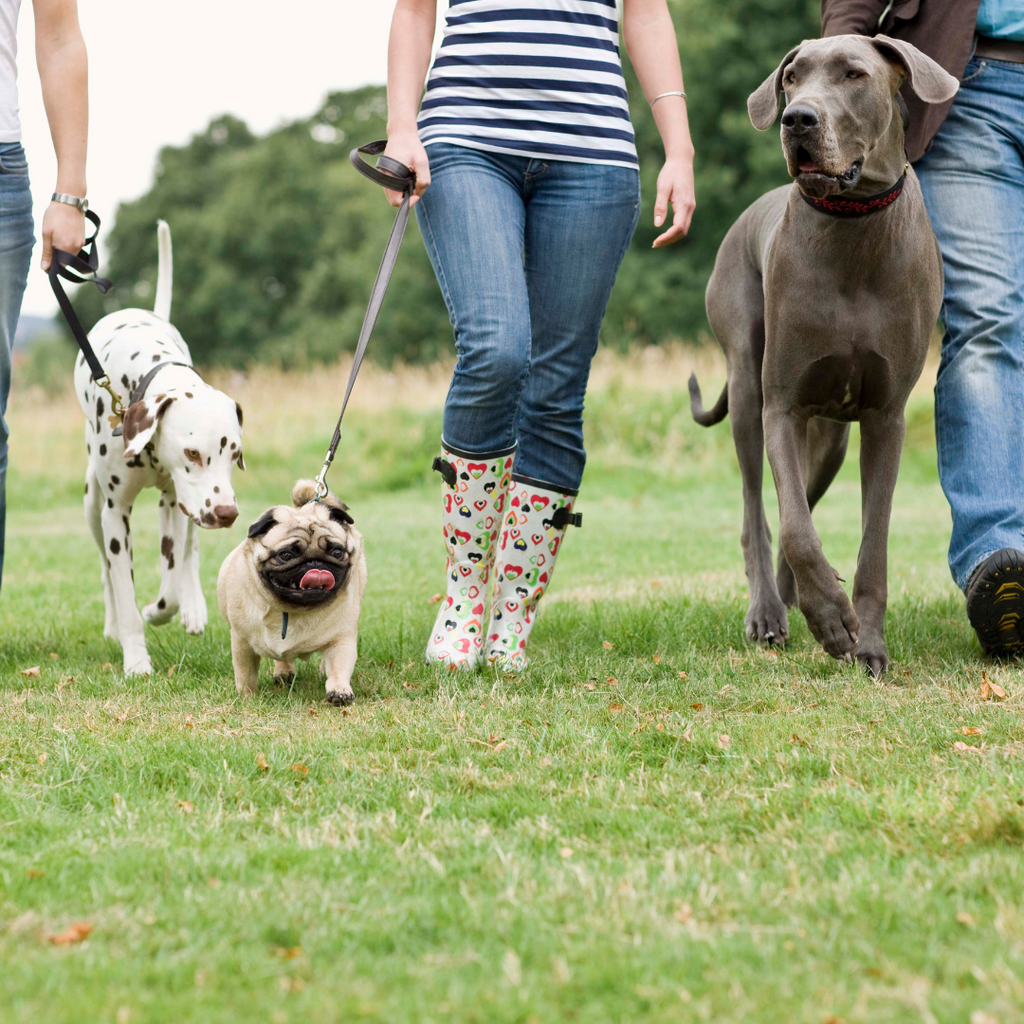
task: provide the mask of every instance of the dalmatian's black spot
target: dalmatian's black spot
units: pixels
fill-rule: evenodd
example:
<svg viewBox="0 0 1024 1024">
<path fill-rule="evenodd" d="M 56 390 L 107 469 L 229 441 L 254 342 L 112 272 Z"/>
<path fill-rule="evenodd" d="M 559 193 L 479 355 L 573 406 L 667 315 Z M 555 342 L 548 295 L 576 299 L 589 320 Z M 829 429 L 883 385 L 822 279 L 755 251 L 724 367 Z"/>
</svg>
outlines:
<svg viewBox="0 0 1024 1024">
<path fill-rule="evenodd" d="M 220 445 L 220 451 L 221 453 L 228 444 L 228 440 L 226 436 L 221 438 Z"/>
<path fill-rule="evenodd" d="M 89 485 L 88 481 L 85 481 L 84 490 L 83 494 L 88 494 L 89 490 Z"/>
<path fill-rule="evenodd" d="M 205 504 L 207 508 L 211 507 L 212 502 L 211 502 L 210 498 L 206 499 Z"/>
<path fill-rule="evenodd" d="M 108 489 L 112 492 L 115 490 L 113 482 L 108 484 Z M 111 502 L 111 506 L 112 508 L 112 504 Z"/>
<path fill-rule="evenodd" d="M 190 392 L 185 392 L 185 397 L 190 399 L 194 397 L 192 393 Z"/>
<path fill-rule="evenodd" d="M 152 362 L 156 363 L 160 361 L 160 354 L 154 354 L 152 358 Z"/>
<path fill-rule="evenodd" d="M 96 409 L 97 417 L 102 417 L 104 410 L 104 405 L 103 401 L 101 397 L 97 397 L 96 404 Z"/>
<path fill-rule="evenodd" d="M 122 323 L 113 328 L 114 332 L 119 331 L 123 329 L 128 325 L 123 323 Z"/>
<path fill-rule="evenodd" d="M 160 598 L 157 603 L 158 609 L 163 610 L 166 608 L 166 601 L 164 598 Z"/>
<path fill-rule="evenodd" d="M 212 458 L 208 456 L 207 460 L 207 464 L 208 466 L 211 465 L 212 459 Z"/>
<path fill-rule="evenodd" d="M 213 490 L 215 494 L 219 494 L 220 490 L 219 486 L 214 486 Z"/>
<path fill-rule="evenodd" d="M 78 359 L 78 365 L 82 367 L 85 363 L 85 359 L 84 354 L 80 353 Z"/>
<path fill-rule="evenodd" d="M 113 554 L 116 555 L 120 553 L 121 547 L 119 540 L 116 538 L 112 538 L 110 542 L 110 549 Z"/>
<path fill-rule="evenodd" d="M 120 485 L 120 478 L 116 475 L 112 475 L 110 479 L 114 485 Z"/>
<path fill-rule="evenodd" d="M 137 356 L 141 353 L 137 352 L 136 352 L 131 355 L 130 359 L 133 360 L 137 358 Z"/>
<path fill-rule="evenodd" d="M 234 450 L 237 446 L 235 442 L 231 442 L 230 446 L 230 450 Z"/>
<path fill-rule="evenodd" d="M 100 456 L 105 456 L 107 452 L 107 448 L 106 444 L 101 444 L 98 448 Z"/>
<path fill-rule="evenodd" d="M 128 517 L 123 515 L 122 518 L 125 529 L 126 535 L 130 534 L 130 525 Z"/>
<path fill-rule="evenodd" d="M 132 390 L 127 374 L 123 374 L 121 380 L 123 387 L 127 390 Z"/>
<path fill-rule="evenodd" d="M 168 570 L 173 570 L 175 564 L 173 551 L 174 545 L 174 541 L 172 537 L 164 535 L 161 539 L 161 553 L 167 562 Z"/>
<path fill-rule="evenodd" d="M 87 454 L 91 455 L 91 445 L 87 444 Z"/>
<path fill-rule="evenodd" d="M 107 501 L 107 505 L 110 510 L 114 507 L 112 499 L 108 498 Z"/>
</svg>

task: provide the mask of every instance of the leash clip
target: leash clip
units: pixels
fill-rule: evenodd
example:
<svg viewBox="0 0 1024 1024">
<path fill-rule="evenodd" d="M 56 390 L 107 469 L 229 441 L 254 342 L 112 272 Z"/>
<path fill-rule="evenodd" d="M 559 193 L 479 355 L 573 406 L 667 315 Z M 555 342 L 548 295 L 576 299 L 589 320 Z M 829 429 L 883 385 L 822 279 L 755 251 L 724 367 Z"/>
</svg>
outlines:
<svg viewBox="0 0 1024 1024">
<path fill-rule="evenodd" d="M 316 491 L 313 500 L 319 502 L 326 498 L 329 492 L 328 487 L 325 482 L 326 476 L 331 464 L 331 453 L 327 456 L 320 471 L 314 481 L 316 485 Z"/>
<path fill-rule="evenodd" d="M 123 422 L 125 411 L 121 397 L 113 388 L 108 375 L 104 374 L 102 378 L 94 380 L 98 387 L 100 387 L 106 390 L 111 400 L 111 414 L 108 418 L 111 427 L 116 428 Z"/>
</svg>

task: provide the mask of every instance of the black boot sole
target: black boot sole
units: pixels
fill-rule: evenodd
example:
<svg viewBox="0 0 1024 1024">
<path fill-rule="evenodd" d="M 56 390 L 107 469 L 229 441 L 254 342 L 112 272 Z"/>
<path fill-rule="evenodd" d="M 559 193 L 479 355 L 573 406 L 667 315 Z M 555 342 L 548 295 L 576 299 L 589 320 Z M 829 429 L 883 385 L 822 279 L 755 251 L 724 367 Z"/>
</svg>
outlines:
<svg viewBox="0 0 1024 1024">
<path fill-rule="evenodd" d="M 1024 654 L 1024 552 L 1004 548 L 989 557 L 976 572 L 969 585 L 967 593 L 967 609 L 969 620 L 976 632 L 985 653 L 993 657 L 1016 657 Z"/>
</svg>

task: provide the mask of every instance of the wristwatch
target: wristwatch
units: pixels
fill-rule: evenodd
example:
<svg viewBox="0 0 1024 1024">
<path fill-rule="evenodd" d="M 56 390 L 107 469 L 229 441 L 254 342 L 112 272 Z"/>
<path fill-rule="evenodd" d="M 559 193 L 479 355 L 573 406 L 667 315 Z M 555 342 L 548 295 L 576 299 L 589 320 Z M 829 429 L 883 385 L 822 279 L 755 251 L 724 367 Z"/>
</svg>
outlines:
<svg viewBox="0 0 1024 1024">
<path fill-rule="evenodd" d="M 87 212 L 89 204 L 87 199 L 77 197 L 67 194 L 54 192 L 50 200 L 77 207 L 83 213 Z"/>
</svg>

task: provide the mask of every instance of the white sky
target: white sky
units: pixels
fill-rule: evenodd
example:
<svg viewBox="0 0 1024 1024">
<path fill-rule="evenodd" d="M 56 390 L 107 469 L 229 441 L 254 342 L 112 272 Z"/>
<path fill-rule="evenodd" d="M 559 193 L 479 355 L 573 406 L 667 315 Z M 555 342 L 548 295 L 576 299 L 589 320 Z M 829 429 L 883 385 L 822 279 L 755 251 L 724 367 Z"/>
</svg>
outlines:
<svg viewBox="0 0 1024 1024">
<path fill-rule="evenodd" d="M 90 61 L 89 200 L 109 228 L 118 202 L 136 197 L 149 188 L 158 150 L 166 144 L 182 144 L 217 114 L 232 113 L 261 133 L 284 121 L 311 114 L 328 91 L 384 82 L 391 0 L 79 0 L 80 16 Z M 32 0 L 23 0 L 19 29 L 19 87 L 24 143 L 30 162 L 37 229 L 55 183 L 56 165 L 48 133 L 35 64 Z M 57 310 L 48 283 L 35 262 L 22 310 L 25 314 L 50 315 Z M 439 0 L 439 19 L 448 4 Z"/>
</svg>

